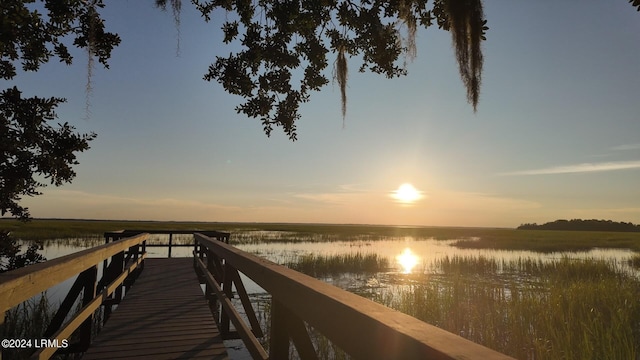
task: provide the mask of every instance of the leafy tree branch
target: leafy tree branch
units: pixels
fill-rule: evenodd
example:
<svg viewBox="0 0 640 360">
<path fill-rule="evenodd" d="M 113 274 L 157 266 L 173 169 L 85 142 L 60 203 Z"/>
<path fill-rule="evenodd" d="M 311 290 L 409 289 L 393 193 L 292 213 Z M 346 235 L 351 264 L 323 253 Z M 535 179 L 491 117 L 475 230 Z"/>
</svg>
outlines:
<svg viewBox="0 0 640 360">
<path fill-rule="evenodd" d="M 333 75 L 340 88 L 342 103 L 342 115 L 346 115 L 348 58 L 361 58 L 360 72 L 370 71 L 391 78 L 407 74 L 406 67 L 407 59 L 413 59 L 416 53 L 415 38 L 418 27 L 427 28 L 435 24 L 441 29 L 452 31 L 461 76 L 468 92 L 467 98 L 476 110 L 479 99 L 482 67 L 481 41 L 485 39 L 486 24 L 480 0 L 436 0 L 430 8 L 427 1 L 366 1 L 354 2 L 350 0 L 298 1 L 194 1 L 205 20 L 210 21 L 214 11 L 220 10 L 232 15 L 222 25 L 225 43 L 239 42 L 243 49 L 226 57 L 217 57 L 205 75 L 205 80 L 219 82 L 229 93 L 241 96 L 246 100 L 235 109 L 240 113 L 261 120 L 265 133 L 269 136 L 275 125 L 281 127 L 291 140 L 297 139 L 295 122 L 300 118 L 299 105 L 310 100 L 310 92 L 319 90 L 329 82 L 323 72 L 327 67 L 329 53 L 336 54 Z M 294 80 L 296 73 L 303 74 L 300 80 Z"/>
<path fill-rule="evenodd" d="M 66 99 L 55 97 L 44 98 L 36 96 L 25 98 L 15 85 L 0 92 L 0 215 L 10 214 L 23 220 L 28 220 L 30 216 L 28 209 L 18 204 L 23 197 L 41 194 L 37 189 L 46 185 L 43 181 L 58 186 L 71 181 L 76 175 L 72 167 L 77 164 L 76 153 L 89 149 L 89 142 L 95 138 L 95 134 L 78 134 L 68 122 L 52 124 L 57 117 L 55 110 Z M 87 49 L 89 56 L 89 68 L 94 57 L 107 68 L 112 49 L 121 42 L 118 35 L 105 31 L 105 26 L 98 10 L 105 6 L 101 0 L 42 0 L 40 6 L 34 6 L 33 1 L 5 0 L 0 3 L 0 77 L 11 82 L 18 74 L 18 65 L 23 72 L 38 71 L 41 65 L 56 57 L 62 62 L 69 65 L 73 62 L 67 43 L 71 42 L 75 47 Z M 87 88 L 90 89 L 90 74 Z"/>
</svg>

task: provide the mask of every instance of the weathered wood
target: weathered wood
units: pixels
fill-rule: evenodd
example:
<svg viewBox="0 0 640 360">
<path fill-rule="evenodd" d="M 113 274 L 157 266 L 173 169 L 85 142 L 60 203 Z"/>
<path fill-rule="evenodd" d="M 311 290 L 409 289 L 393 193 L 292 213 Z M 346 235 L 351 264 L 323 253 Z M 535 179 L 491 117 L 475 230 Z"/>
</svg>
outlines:
<svg viewBox="0 0 640 360">
<path fill-rule="evenodd" d="M 193 267 L 193 258 L 173 258 L 169 259 L 146 259 L 145 269 L 131 288 L 84 356 L 83 359 L 199 359 L 229 359 L 218 329 L 208 308 Z"/>
<path fill-rule="evenodd" d="M 35 295 L 65 280 L 74 276 L 108 258 L 130 247 L 146 240 L 148 235 L 141 234 L 131 238 L 103 245 L 51 260 L 0 274 L 0 314 Z"/>
<path fill-rule="evenodd" d="M 512 358 L 409 316 L 285 267 L 250 254 L 218 241 L 213 241 L 203 235 L 195 234 L 196 240 L 215 252 L 229 264 L 245 274 L 268 292 L 297 316 L 319 331 L 342 349 L 357 359 L 476 359 L 491 360 Z"/>
</svg>

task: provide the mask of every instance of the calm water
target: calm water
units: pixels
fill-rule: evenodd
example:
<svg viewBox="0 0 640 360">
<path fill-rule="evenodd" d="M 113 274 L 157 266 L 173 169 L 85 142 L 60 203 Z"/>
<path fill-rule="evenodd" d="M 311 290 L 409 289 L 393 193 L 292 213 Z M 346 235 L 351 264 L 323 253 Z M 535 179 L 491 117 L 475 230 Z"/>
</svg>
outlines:
<svg viewBox="0 0 640 360">
<path fill-rule="evenodd" d="M 439 259 L 456 256 L 473 257 L 483 256 L 487 258 L 507 261 L 528 258 L 550 261 L 566 257 L 576 259 L 593 259 L 611 261 L 621 268 L 630 270 L 626 261 L 634 255 L 633 251 L 616 249 L 597 249 L 586 252 L 539 253 L 527 251 L 514 251 L 471 249 L 460 249 L 451 245 L 458 239 L 442 240 L 408 237 L 379 240 L 334 241 L 328 242 L 307 241 L 297 242 L 276 242 L 282 238 L 283 232 L 252 231 L 237 234 L 237 238 L 259 238 L 265 242 L 259 243 L 248 243 L 235 245 L 241 249 L 280 264 L 295 262 L 296 258 L 310 254 L 327 256 L 358 253 L 365 254 L 375 254 L 388 259 L 390 267 L 387 271 L 375 274 L 344 274 L 321 279 L 341 288 L 362 294 L 380 291 L 402 285 L 406 279 L 414 275 L 434 272 L 434 264 Z M 46 241 L 41 252 L 48 259 L 52 259 L 105 243 L 100 237 L 92 239 L 74 239 Z M 262 288 L 243 276 L 243 281 L 254 302 L 254 307 L 258 307 L 268 301 L 268 296 Z M 52 304 L 60 303 L 74 280 L 72 278 L 46 292 Z M 232 359 L 246 359 L 250 358 L 240 342 L 236 341 L 228 344 L 231 348 L 230 355 Z M 172 249 L 172 257 L 184 257 L 191 256 L 192 250 L 191 246 Z M 166 248 L 148 248 L 148 257 L 168 257 Z M 174 237 L 174 243 L 193 243 L 192 237 L 188 235 Z M 151 238 L 151 242 L 166 243 L 169 236 L 158 235 Z M 236 234 L 232 234 L 232 242 Z"/>
<path fill-rule="evenodd" d="M 240 239 L 250 238 L 264 240 L 260 243 L 248 243 L 235 245 L 241 249 L 280 264 L 294 262 L 298 257 L 310 254 L 329 256 L 354 253 L 375 254 L 388 259 L 391 268 L 383 273 L 356 276 L 349 274 L 324 278 L 323 280 L 345 289 L 352 290 L 367 287 L 381 288 L 395 285 L 404 275 L 430 273 L 434 271 L 433 266 L 436 261 L 445 257 L 462 256 L 475 257 L 482 256 L 487 258 L 507 261 L 522 258 L 531 258 L 549 261 L 565 257 L 577 259 L 594 259 L 611 261 L 623 268 L 628 268 L 627 260 L 633 256 L 634 251 L 618 249 L 597 249 L 585 252 L 573 252 L 539 253 L 535 252 L 479 249 L 460 249 L 451 245 L 458 239 L 438 240 L 431 238 L 421 238 L 407 237 L 384 240 L 367 240 L 322 242 L 314 241 L 290 242 L 276 242 L 282 238 L 284 232 L 266 231 L 248 231 L 232 235 L 232 242 L 235 236 Z M 45 241 L 41 253 L 49 260 L 105 243 L 100 237 L 88 239 L 62 239 Z M 74 280 L 73 278 L 49 290 L 48 294 L 53 301 L 61 301 Z M 187 257 L 192 255 L 192 247 L 177 247 L 172 250 L 172 257 Z M 167 248 L 148 247 L 148 257 L 167 257 Z M 256 295 L 263 294 L 264 290 L 245 277 L 248 292 Z M 173 243 L 191 244 L 193 241 L 191 235 L 174 235 Z M 168 236 L 154 235 L 150 238 L 150 243 L 168 243 Z"/>
</svg>

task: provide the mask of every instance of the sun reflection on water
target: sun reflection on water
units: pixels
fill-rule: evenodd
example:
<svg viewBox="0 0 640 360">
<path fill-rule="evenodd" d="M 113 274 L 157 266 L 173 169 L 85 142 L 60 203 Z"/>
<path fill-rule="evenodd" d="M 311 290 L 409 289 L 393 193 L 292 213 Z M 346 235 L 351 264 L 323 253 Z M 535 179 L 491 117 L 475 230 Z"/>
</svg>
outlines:
<svg viewBox="0 0 640 360">
<path fill-rule="evenodd" d="M 410 248 L 405 248 L 403 252 L 400 255 L 396 256 L 396 260 L 403 269 L 403 273 L 407 274 L 411 273 L 413 269 L 418 263 L 418 257 L 412 252 Z"/>
</svg>

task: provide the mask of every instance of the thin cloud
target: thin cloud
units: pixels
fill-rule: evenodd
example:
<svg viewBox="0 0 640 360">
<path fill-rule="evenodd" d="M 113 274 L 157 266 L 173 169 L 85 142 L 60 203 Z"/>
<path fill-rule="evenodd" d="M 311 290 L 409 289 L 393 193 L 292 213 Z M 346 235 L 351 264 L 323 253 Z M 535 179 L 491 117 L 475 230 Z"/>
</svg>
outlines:
<svg viewBox="0 0 640 360">
<path fill-rule="evenodd" d="M 538 175 L 561 174 L 575 173 L 598 172 L 632 169 L 640 168 L 640 161 L 619 161 L 617 162 L 587 163 L 572 165 L 551 167 L 547 168 L 510 172 L 499 174 L 502 175 L 512 176 L 521 175 Z"/>
<path fill-rule="evenodd" d="M 625 144 L 617 146 L 611 148 L 611 150 L 620 151 L 632 150 L 636 150 L 640 149 L 640 143 L 637 143 L 633 144 Z"/>
<path fill-rule="evenodd" d="M 363 188 L 361 184 L 341 184 L 343 185 L 338 185 L 335 191 L 314 192 L 296 193 L 292 194 L 293 197 L 310 201 L 329 204 L 345 204 L 368 196 L 373 192 L 369 189 Z"/>
</svg>

